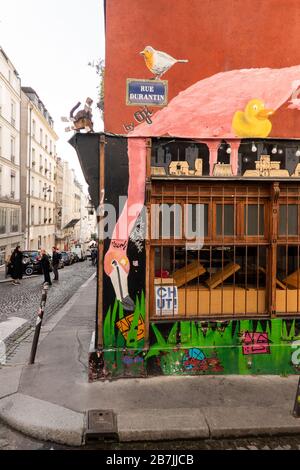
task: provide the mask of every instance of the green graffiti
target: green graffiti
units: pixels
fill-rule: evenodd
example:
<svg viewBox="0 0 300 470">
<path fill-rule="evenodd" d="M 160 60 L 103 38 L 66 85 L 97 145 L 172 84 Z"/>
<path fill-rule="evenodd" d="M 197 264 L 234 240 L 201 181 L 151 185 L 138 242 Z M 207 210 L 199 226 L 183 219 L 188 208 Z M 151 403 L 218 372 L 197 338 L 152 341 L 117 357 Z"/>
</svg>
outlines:
<svg viewBox="0 0 300 470">
<path fill-rule="evenodd" d="M 292 349 L 292 342 L 300 337 L 300 330 L 296 335 L 296 320 L 289 321 L 280 319 L 275 319 L 262 322 L 251 320 L 239 320 L 227 322 L 199 322 L 183 321 L 174 323 L 165 339 L 160 329 L 161 325 L 155 324 L 151 325 L 156 341 L 150 348 L 146 356 L 146 361 L 155 358 L 161 369 L 162 373 L 166 375 L 177 374 L 203 374 L 207 373 L 222 374 L 294 374 L 300 371 L 291 361 Z M 198 354 L 204 355 L 201 360 L 189 356 L 189 351 L 193 352 L 193 348 L 197 348 Z"/>
<path fill-rule="evenodd" d="M 105 369 L 103 376 L 111 378 L 117 376 L 137 376 L 144 375 L 144 360 L 143 356 L 145 323 L 145 299 L 143 291 L 141 296 L 136 298 L 134 313 L 125 314 L 121 303 L 116 299 L 113 307 L 108 310 L 104 320 L 103 330 L 104 356 Z"/>
<path fill-rule="evenodd" d="M 145 297 L 143 292 L 135 301 L 135 310 L 131 313 L 124 312 L 123 308 L 120 302 L 116 300 L 108 310 L 104 320 L 103 331 L 104 349 L 103 347 L 104 367 L 103 376 L 108 378 L 132 376 L 140 377 L 160 373 L 166 375 L 229 374 L 276 374 L 287 375 L 300 373 L 300 365 L 294 360 L 296 340 L 300 340 L 300 320 L 275 319 L 262 321 L 256 320 L 209 321 L 177 321 L 173 323 L 151 323 L 150 347 L 145 352 Z"/>
</svg>

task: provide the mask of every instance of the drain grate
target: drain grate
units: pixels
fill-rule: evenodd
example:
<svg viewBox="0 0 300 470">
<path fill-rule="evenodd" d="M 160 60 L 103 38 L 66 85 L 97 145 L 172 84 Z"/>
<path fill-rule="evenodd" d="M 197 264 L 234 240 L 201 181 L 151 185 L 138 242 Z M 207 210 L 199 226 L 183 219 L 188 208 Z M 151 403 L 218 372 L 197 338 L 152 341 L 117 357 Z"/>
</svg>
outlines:
<svg viewBox="0 0 300 470">
<path fill-rule="evenodd" d="M 102 440 L 108 439 L 113 440 L 118 440 L 117 418 L 115 413 L 111 410 L 89 410 L 87 417 L 87 429 L 85 434 L 85 438 L 86 442 Z"/>
</svg>

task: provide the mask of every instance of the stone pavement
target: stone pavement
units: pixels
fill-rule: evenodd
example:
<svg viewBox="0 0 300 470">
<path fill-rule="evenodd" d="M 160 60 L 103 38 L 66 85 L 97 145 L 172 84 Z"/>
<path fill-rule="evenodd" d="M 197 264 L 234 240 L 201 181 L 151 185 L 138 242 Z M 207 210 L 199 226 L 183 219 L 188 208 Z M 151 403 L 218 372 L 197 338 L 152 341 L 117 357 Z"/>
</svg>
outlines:
<svg viewBox="0 0 300 470">
<path fill-rule="evenodd" d="M 15 354 L 0 371 L 0 419 L 16 429 L 35 438 L 74 446 L 83 445 L 86 426 L 86 412 L 93 409 L 112 410 L 116 413 L 119 439 L 123 442 L 147 440 L 228 438 L 255 436 L 300 435 L 300 419 L 293 418 L 292 413 L 298 380 L 297 376 L 284 377 L 274 376 L 233 376 L 157 377 L 145 379 L 123 379 L 89 384 L 87 380 L 87 360 L 95 319 L 95 304 L 96 280 L 92 276 L 78 291 L 63 308 L 43 326 L 35 365 L 29 366 L 25 363 L 30 351 L 30 339 L 21 343 Z"/>
</svg>

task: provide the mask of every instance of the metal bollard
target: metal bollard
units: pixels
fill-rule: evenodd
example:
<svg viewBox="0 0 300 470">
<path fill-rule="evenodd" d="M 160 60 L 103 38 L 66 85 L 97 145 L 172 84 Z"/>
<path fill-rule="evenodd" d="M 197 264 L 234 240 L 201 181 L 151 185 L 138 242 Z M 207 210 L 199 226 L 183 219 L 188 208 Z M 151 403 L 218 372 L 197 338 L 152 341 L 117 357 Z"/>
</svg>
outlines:
<svg viewBox="0 0 300 470">
<path fill-rule="evenodd" d="M 295 401 L 294 409 L 293 412 L 293 416 L 297 418 L 300 418 L 300 378 L 299 380 L 297 390 Z"/>
<path fill-rule="evenodd" d="M 40 308 L 38 314 L 33 341 L 32 346 L 29 362 L 29 364 L 34 364 L 40 333 L 46 303 L 49 286 L 47 282 L 43 286 L 42 299 L 41 297 Z"/>
</svg>

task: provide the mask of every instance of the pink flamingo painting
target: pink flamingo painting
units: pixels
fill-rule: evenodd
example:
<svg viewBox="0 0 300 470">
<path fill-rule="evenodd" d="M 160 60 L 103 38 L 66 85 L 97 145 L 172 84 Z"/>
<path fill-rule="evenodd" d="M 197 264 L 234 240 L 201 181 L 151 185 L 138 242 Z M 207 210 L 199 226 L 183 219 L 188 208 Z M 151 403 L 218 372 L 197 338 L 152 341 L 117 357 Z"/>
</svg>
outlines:
<svg viewBox="0 0 300 470">
<path fill-rule="evenodd" d="M 146 176 L 146 137 L 163 137 L 163 136 L 187 138 L 206 143 L 210 152 L 210 169 L 217 161 L 217 152 L 222 139 L 228 140 L 232 147 L 231 160 L 233 174 L 237 175 L 238 150 L 240 141 L 237 137 L 232 127 L 233 116 L 237 111 L 245 108 L 248 102 L 254 99 L 260 99 L 266 107 L 276 112 L 289 99 L 294 108 L 300 109 L 299 100 L 291 98 L 299 87 L 300 71 L 300 65 L 279 69 L 262 68 L 252 69 L 244 69 L 222 72 L 197 82 L 173 98 L 167 107 L 159 111 L 153 116 L 151 125 L 143 123 L 136 127 L 128 136 L 129 181 L 127 202 L 115 226 L 110 246 L 104 260 L 104 268 L 113 285 L 117 299 L 121 301 L 125 310 L 134 310 L 134 303 L 130 296 L 128 289 L 128 276 L 130 269 L 130 262 L 127 256 L 128 241 L 132 230 L 144 204 Z"/>
</svg>

